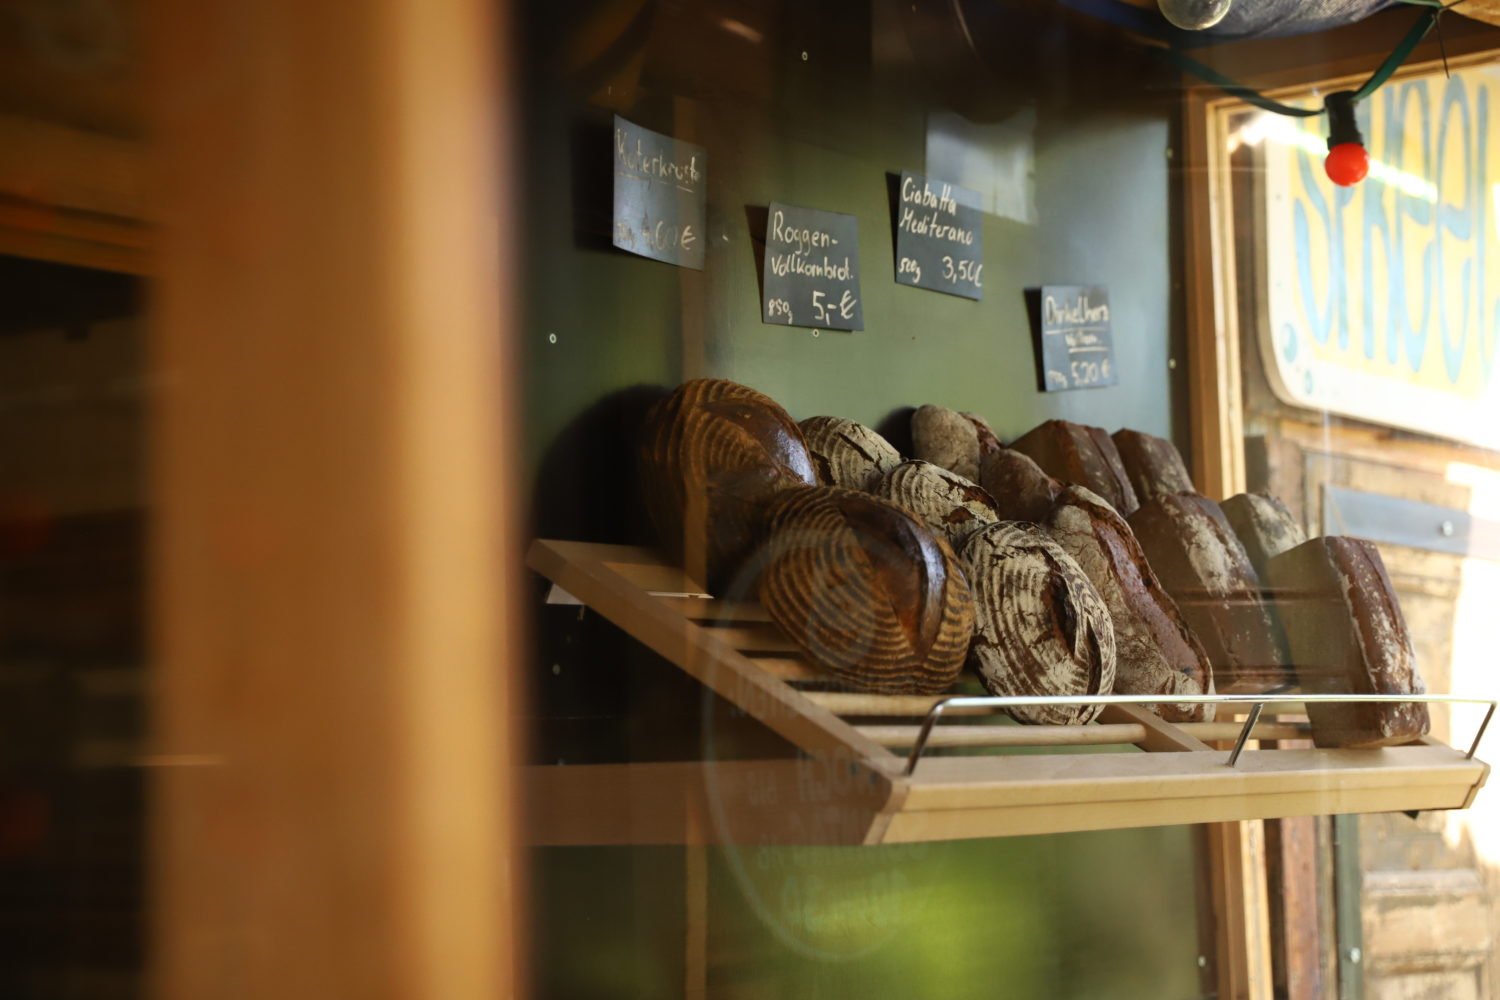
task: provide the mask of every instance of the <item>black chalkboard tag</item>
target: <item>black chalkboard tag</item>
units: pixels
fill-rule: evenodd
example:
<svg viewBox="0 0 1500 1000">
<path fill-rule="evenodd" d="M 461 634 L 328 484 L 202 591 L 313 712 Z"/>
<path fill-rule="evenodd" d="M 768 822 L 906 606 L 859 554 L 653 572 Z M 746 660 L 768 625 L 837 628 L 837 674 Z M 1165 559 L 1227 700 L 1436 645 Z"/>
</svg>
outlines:
<svg viewBox="0 0 1500 1000">
<path fill-rule="evenodd" d="M 1113 349 L 1107 288 L 1099 286 L 1046 286 L 1029 294 L 1036 344 L 1040 390 L 1048 392 L 1113 385 L 1118 381 Z"/>
<path fill-rule="evenodd" d="M 669 263 L 700 270 L 704 268 L 706 185 L 706 151 L 701 147 L 640 127 L 616 115 L 614 119 L 614 210 L 613 245 L 620 249 Z"/>
<path fill-rule="evenodd" d="M 858 221 L 854 216 L 774 203 L 768 208 L 764 260 L 763 322 L 823 329 L 863 330 L 858 251 Z"/>
<path fill-rule="evenodd" d="M 982 283 L 983 257 L 979 196 L 976 192 L 948 183 L 905 172 L 900 175 L 896 204 L 896 282 L 977 300 L 983 298 Z"/>
</svg>

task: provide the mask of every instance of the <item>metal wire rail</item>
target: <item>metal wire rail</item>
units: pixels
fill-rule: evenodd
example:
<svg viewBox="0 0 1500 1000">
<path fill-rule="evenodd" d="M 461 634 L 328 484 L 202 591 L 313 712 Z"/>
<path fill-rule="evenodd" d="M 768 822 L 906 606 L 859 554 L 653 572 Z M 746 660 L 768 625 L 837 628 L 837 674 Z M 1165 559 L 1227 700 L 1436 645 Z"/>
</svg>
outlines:
<svg viewBox="0 0 1500 1000">
<path fill-rule="evenodd" d="M 1299 694 L 1287 692 L 1269 692 L 1260 694 L 1241 694 L 1178 696 L 1146 695 L 1056 696 L 953 696 L 935 703 L 924 718 L 920 731 L 906 764 L 903 776 L 910 777 L 914 774 L 932 731 L 947 708 L 996 708 L 1059 706 L 1188 704 L 1251 705 L 1251 710 L 1226 763 L 1231 767 L 1235 765 L 1265 706 L 1274 703 L 1310 704 L 1315 703 L 1426 703 L 1487 705 L 1488 709 L 1465 757 L 1472 760 L 1500 700 L 1427 694 Z"/>
</svg>

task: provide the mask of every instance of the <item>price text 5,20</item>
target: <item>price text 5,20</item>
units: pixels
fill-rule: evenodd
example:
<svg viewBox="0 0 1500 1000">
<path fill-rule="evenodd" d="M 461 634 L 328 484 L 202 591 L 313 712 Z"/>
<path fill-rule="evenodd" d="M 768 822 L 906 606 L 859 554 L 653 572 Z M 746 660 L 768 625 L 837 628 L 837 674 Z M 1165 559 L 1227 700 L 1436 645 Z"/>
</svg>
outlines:
<svg viewBox="0 0 1500 1000">
<path fill-rule="evenodd" d="M 1112 367 L 1109 359 L 1098 361 L 1076 360 L 1070 360 L 1070 372 L 1072 384 L 1076 386 L 1087 386 L 1110 380 L 1112 373 Z"/>
</svg>

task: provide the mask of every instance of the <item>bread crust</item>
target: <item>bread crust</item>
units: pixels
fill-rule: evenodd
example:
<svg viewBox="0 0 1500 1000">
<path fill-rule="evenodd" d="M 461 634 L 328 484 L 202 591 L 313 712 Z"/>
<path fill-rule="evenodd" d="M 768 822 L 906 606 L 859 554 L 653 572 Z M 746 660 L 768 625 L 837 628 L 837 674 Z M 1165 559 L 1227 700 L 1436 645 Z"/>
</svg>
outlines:
<svg viewBox="0 0 1500 1000">
<path fill-rule="evenodd" d="M 1179 450 L 1170 440 L 1131 429 L 1120 429 L 1111 436 L 1123 466 L 1140 503 L 1161 493 L 1194 492 L 1195 488 Z"/>
<path fill-rule="evenodd" d="M 817 484 L 816 473 L 800 429 L 782 407 L 764 393 L 725 379 L 697 379 L 685 383 L 653 408 L 647 419 L 641 450 L 642 482 L 649 513 L 668 557 L 715 593 L 725 589 L 762 538 L 767 501 L 786 487 Z"/>
<path fill-rule="evenodd" d="M 1124 694 L 1202 695 L 1215 693 L 1213 674 L 1208 655 L 1157 578 L 1129 525 L 1103 500 L 1082 487 L 1065 487 L 1046 523 L 1053 537 L 1077 562 L 1095 586 L 1109 610 L 1114 627 L 1117 662 L 1115 692 Z M 1189 704 L 1163 704 L 1152 707 L 1164 718 L 1173 721 L 1211 721 L 1215 715 L 1213 705 Z"/>
<path fill-rule="evenodd" d="M 1291 679 L 1279 630 L 1261 596 L 1260 582 L 1248 557 L 1216 503 L 1196 494 L 1178 493 L 1154 496 L 1127 520 L 1159 580 L 1208 654 L 1220 691 L 1234 683 L 1262 690 Z"/>
<path fill-rule="evenodd" d="M 884 476 L 874 492 L 879 496 L 914 514 L 933 530 L 942 535 L 958 551 L 973 533 L 1001 519 L 996 502 L 986 491 L 966 478 L 927 462 L 909 461 L 896 466 Z"/>
<path fill-rule="evenodd" d="M 953 684 L 962 668 L 974 629 L 974 605 L 969 585 L 953 549 L 912 515 L 877 497 L 834 486 L 784 491 L 771 505 L 763 566 L 759 576 L 759 597 L 771 617 L 816 664 L 854 688 L 884 693 L 940 694 Z"/>
<path fill-rule="evenodd" d="M 983 457 L 979 483 L 992 497 L 1003 520 L 1009 520 L 1040 523 L 1047 518 L 1062 488 L 1062 484 L 1048 474 L 1029 456 L 1013 449 L 1003 448 Z"/>
<path fill-rule="evenodd" d="M 1102 498 L 1124 516 L 1129 516 L 1140 504 L 1112 439 L 1103 429 L 1062 420 L 1048 420 L 1012 443 L 1011 447 L 1029 456 L 1048 474 L 1064 483 L 1083 486 Z"/>
<path fill-rule="evenodd" d="M 1306 542 L 1271 559 L 1270 572 L 1281 617 L 1286 626 L 1298 680 L 1308 693 L 1400 694 L 1425 692 L 1409 633 L 1394 590 L 1377 548 L 1367 541 L 1340 537 L 1321 537 Z M 1431 722 L 1425 703 L 1391 703 L 1387 704 L 1308 704 L 1308 713 L 1317 746 L 1380 747 L 1409 742 L 1427 733 Z"/>
<path fill-rule="evenodd" d="M 1038 526 L 1002 521 L 975 533 L 961 551 L 975 596 L 975 636 L 970 656 L 985 688 L 997 696 L 1110 694 L 1114 687 L 1116 663 L 1114 629 L 1105 603 L 1077 563 Z M 1082 707 L 1048 706 L 1014 708 L 1009 713 L 1020 721 L 1041 724 L 1082 724 L 1097 718 L 1102 706 L 1091 705 Z"/>
<path fill-rule="evenodd" d="M 899 452 L 877 432 L 854 421 L 832 416 L 817 416 L 802 421 L 799 425 L 807 445 L 820 483 L 865 491 L 874 491 L 883 476 L 902 461 Z"/>
</svg>

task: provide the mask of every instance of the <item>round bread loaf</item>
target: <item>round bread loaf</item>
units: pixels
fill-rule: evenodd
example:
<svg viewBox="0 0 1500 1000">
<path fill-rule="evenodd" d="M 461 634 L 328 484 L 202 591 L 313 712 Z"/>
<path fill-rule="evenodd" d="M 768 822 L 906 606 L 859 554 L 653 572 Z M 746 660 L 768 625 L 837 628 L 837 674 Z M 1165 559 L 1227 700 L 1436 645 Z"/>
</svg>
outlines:
<svg viewBox="0 0 1500 1000">
<path fill-rule="evenodd" d="M 926 404 L 916 409 L 911 418 L 913 457 L 940 466 L 971 480 L 977 480 L 981 449 L 978 430 L 971 420 L 955 410 L 932 404 Z"/>
<path fill-rule="evenodd" d="M 975 598 L 976 632 L 971 652 L 982 683 L 995 696 L 1075 696 L 1109 694 L 1113 689 L 1116 665 L 1115 639 L 1111 619 L 1103 600 L 1076 562 L 1037 526 L 1004 521 L 975 532 L 962 551 Z M 1008 711 L 1019 721 L 1038 724 L 1083 724 L 1099 716 L 1100 705 L 1019 707 Z"/>
<path fill-rule="evenodd" d="M 956 556 L 946 542 L 896 506 L 867 494 L 835 486 L 786 491 L 773 502 L 759 583 L 760 599 L 773 620 L 818 664 L 849 685 L 881 693 L 938 693 L 949 689 L 961 671 L 973 632 L 975 612 L 971 593 Z"/>
<path fill-rule="evenodd" d="M 839 486 L 868 492 L 875 489 L 883 475 L 902 462 L 899 452 L 875 431 L 859 423 L 839 417 L 818 416 L 802 421 L 800 426 L 820 480 L 823 484 Z"/>
<path fill-rule="evenodd" d="M 766 501 L 787 486 L 817 484 L 812 461 L 798 426 L 780 406 L 764 394 L 726 379 L 700 379 L 686 382 L 654 408 L 648 418 L 642 449 L 642 479 L 650 514 L 667 553 L 692 576 L 717 593 L 722 591 L 762 537 Z"/>
<path fill-rule="evenodd" d="M 1202 695 L 1215 693 L 1212 669 L 1205 651 L 1158 580 L 1129 526 L 1107 502 L 1081 486 L 1068 486 L 1062 492 L 1046 524 L 1053 538 L 1078 563 L 1103 598 L 1114 626 L 1117 657 L 1115 692 L 1124 694 Z M 1188 703 L 1150 706 L 1164 719 L 1181 722 L 1212 721 L 1215 706 Z"/>
<path fill-rule="evenodd" d="M 995 501 L 983 489 L 964 477 L 924 461 L 908 461 L 896 466 L 883 477 L 875 491 L 877 495 L 916 515 L 933 530 L 942 533 L 955 550 L 959 550 L 976 530 L 1000 520 Z"/>
</svg>

